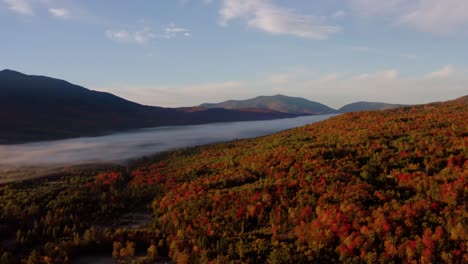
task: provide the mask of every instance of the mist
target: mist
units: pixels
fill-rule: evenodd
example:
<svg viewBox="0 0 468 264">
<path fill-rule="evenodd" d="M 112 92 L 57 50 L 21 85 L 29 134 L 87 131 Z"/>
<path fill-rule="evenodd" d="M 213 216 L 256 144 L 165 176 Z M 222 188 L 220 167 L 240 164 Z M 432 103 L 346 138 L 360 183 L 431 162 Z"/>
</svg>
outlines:
<svg viewBox="0 0 468 264">
<path fill-rule="evenodd" d="M 261 136 L 327 119 L 334 115 L 318 115 L 294 118 L 265 121 L 257 121 L 222 123 L 187 126 L 175 126 L 144 129 L 98 137 L 91 137 L 13 145 L 0 145 L 0 174 L 10 174 L 14 172 L 21 175 L 29 168 L 34 168 L 34 172 L 43 167 L 51 167 L 97 163 L 119 163 L 168 150 L 206 144 Z"/>
</svg>

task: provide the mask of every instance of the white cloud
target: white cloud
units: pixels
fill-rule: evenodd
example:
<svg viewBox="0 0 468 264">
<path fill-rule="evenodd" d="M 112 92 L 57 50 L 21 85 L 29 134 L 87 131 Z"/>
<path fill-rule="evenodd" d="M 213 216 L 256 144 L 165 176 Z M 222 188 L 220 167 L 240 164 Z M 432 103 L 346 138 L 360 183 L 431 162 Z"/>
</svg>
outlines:
<svg viewBox="0 0 468 264">
<path fill-rule="evenodd" d="M 125 42 L 131 42 L 132 40 L 131 34 L 126 30 L 120 30 L 116 31 L 108 30 L 106 32 L 106 36 L 111 39 L 116 41 Z"/>
<path fill-rule="evenodd" d="M 107 30 L 106 32 L 106 36 L 110 39 L 119 42 L 128 43 L 132 43 L 142 45 L 147 43 L 153 39 L 157 37 L 149 27 L 146 27 L 141 30 L 132 32 L 124 29 L 120 30 Z"/>
<path fill-rule="evenodd" d="M 320 18 L 310 15 L 299 14 L 296 10 L 282 7 L 274 4 L 269 0 L 223 0 L 222 7 L 220 11 L 221 24 L 226 25 L 232 20 L 238 19 L 246 22 L 249 27 L 261 30 L 274 35 L 290 35 L 298 37 L 314 39 L 325 39 L 332 34 L 340 31 L 341 27 L 326 25 Z"/>
<path fill-rule="evenodd" d="M 360 15 L 371 16 L 377 16 L 391 19 L 395 23 L 401 25 L 405 25 L 409 27 L 420 31 L 441 34 L 451 33 L 468 25 L 468 0 L 415 0 L 411 1 L 403 0 L 349 0 L 354 11 Z"/>
<path fill-rule="evenodd" d="M 22 15 L 33 15 L 34 13 L 32 7 L 28 1 L 24 0 L 4 0 L 4 1 L 8 6 L 9 9 L 13 11 Z"/>
<path fill-rule="evenodd" d="M 174 22 L 170 23 L 168 27 L 166 27 L 164 31 L 165 31 L 164 37 L 168 39 L 174 38 L 178 36 L 179 34 L 184 36 L 187 37 L 191 37 L 192 35 L 189 29 L 178 27 L 177 27 Z"/>
<path fill-rule="evenodd" d="M 71 14 L 69 10 L 65 8 L 49 8 L 48 10 L 50 14 L 54 16 L 55 17 L 63 19 L 67 19 L 71 18 Z"/>
<path fill-rule="evenodd" d="M 147 25 L 148 23 L 144 21 L 139 21 L 140 26 L 145 26 L 141 29 L 132 31 L 127 29 L 113 30 L 108 30 L 104 33 L 108 38 L 114 41 L 124 43 L 129 43 L 143 45 L 148 43 L 156 39 L 170 39 L 175 38 L 178 36 L 182 36 L 186 38 L 192 37 L 192 34 L 189 29 L 177 26 L 173 23 L 171 23 L 165 28 L 157 31 L 152 29 L 152 27 Z"/>
<path fill-rule="evenodd" d="M 454 74 L 454 68 L 452 65 L 448 65 L 446 66 L 445 66 L 439 70 L 432 72 L 425 76 L 429 79 L 446 78 Z"/>
</svg>

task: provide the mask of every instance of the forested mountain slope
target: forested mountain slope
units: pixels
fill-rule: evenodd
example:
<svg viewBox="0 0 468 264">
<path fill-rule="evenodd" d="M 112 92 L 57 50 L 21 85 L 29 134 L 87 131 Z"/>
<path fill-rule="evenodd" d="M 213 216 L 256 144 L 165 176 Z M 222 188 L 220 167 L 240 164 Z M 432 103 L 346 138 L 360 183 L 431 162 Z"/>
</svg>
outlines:
<svg viewBox="0 0 468 264">
<path fill-rule="evenodd" d="M 45 180 L 7 185 L 0 189 L 0 228 L 0 237 L 12 237 L 11 243 L 3 243 L 0 253 L 13 260 L 12 255 L 33 258 L 47 256 L 58 263 L 74 256 L 99 250 L 120 260 L 130 261 L 133 255 L 146 254 L 140 261 L 168 257 L 179 263 L 303 263 L 420 263 L 467 263 L 468 177 L 468 101 L 462 98 L 455 101 L 382 111 L 344 114 L 319 123 L 260 138 L 213 145 L 172 152 L 139 161 L 132 168 L 98 173 L 90 171 L 80 176 L 57 178 L 52 185 Z M 148 205 L 153 216 L 146 226 L 129 228 L 110 224 L 139 205 Z"/>
</svg>

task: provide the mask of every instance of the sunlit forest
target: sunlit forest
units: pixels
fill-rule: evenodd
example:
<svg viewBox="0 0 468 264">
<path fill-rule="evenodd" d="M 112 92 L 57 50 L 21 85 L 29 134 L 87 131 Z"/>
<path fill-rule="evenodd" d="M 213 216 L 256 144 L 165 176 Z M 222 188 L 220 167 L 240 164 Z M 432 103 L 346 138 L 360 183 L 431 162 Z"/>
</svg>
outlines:
<svg viewBox="0 0 468 264">
<path fill-rule="evenodd" d="M 0 185 L 0 263 L 70 263 L 82 256 L 107 256 L 117 263 L 158 263 L 168 261 L 181 263 L 468 263 L 468 96 L 454 101 L 379 111 L 342 114 L 325 121 L 263 137 L 173 151 L 134 161 L 128 166 L 117 166 L 113 169 L 99 170 L 88 169 L 73 174 Z"/>
</svg>

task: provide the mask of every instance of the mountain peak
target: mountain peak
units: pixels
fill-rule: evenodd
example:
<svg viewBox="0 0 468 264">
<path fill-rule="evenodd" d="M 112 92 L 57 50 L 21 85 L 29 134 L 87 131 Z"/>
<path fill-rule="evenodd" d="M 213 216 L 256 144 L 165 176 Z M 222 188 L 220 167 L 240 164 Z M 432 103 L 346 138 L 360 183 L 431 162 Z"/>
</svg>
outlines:
<svg viewBox="0 0 468 264">
<path fill-rule="evenodd" d="M 336 111 L 328 106 L 299 97 L 292 97 L 280 94 L 269 96 L 257 96 L 257 97 L 245 100 L 231 100 L 219 103 L 209 104 L 202 104 L 201 107 L 212 108 L 239 109 L 257 109 L 270 110 L 283 113 L 304 115 L 313 114 L 324 114 L 335 113 Z"/>
<path fill-rule="evenodd" d="M 5 69 L 0 71 L 0 75 L 11 76 L 24 76 L 26 75 L 20 72 L 9 69 Z"/>
</svg>

